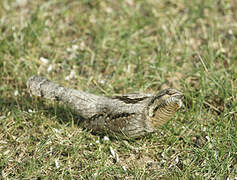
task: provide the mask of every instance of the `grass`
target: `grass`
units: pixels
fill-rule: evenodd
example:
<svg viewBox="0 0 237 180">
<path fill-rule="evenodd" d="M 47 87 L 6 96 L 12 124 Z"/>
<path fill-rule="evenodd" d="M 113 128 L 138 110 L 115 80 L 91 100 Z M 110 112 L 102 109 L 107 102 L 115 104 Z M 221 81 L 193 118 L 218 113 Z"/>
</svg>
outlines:
<svg viewBox="0 0 237 180">
<path fill-rule="evenodd" d="M 201 1 L 197 0 L 191 1 L 182 0 L 172 1 L 152 1 L 136 0 L 116 1 L 84 0 L 80 1 L 66 0 L 17 1 L 1 0 L 0 5 L 0 175 L 3 179 L 162 179 L 237 179 L 237 125 L 236 121 L 237 103 L 237 84 L 236 80 L 237 76 L 237 18 L 236 14 L 237 6 L 234 0 L 224 1 Z M 71 109 L 63 105 L 47 100 L 31 97 L 26 88 L 26 79 L 35 74 L 40 74 L 63 85 L 97 94 L 110 95 L 137 92 L 155 93 L 166 87 L 174 87 L 183 91 L 185 95 L 185 108 L 181 110 L 165 125 L 150 136 L 131 141 L 111 139 L 107 140 L 86 130 L 81 129 L 77 124 L 78 118 Z"/>
</svg>

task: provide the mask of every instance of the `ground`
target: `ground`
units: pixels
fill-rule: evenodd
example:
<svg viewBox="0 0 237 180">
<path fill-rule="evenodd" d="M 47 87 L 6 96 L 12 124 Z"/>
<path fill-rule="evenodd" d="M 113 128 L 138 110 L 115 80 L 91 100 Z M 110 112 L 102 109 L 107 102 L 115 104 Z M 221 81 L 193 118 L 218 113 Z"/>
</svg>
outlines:
<svg viewBox="0 0 237 180">
<path fill-rule="evenodd" d="M 187 179 L 237 179 L 237 122 L 236 117 L 237 103 L 237 3 L 233 0 L 192 0 L 163 1 L 141 0 L 49 0 L 0 0 L 0 176 L 4 179 Z M 68 107 L 62 104 L 40 98 L 31 97 L 26 87 L 26 82 L 29 77 L 35 74 L 39 74 L 68 87 L 106 96 L 137 92 L 156 93 L 160 90 L 169 87 L 176 88 L 185 93 L 184 107 L 166 124 L 151 135 L 135 140 L 114 139 L 106 136 L 100 136 L 78 126 L 79 117 Z"/>
</svg>

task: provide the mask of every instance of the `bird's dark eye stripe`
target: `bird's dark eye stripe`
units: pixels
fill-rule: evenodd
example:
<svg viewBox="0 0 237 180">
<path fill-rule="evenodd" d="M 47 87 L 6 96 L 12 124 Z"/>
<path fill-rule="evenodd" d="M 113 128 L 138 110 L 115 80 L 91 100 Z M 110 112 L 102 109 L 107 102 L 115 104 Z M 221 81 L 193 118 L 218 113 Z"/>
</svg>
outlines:
<svg viewBox="0 0 237 180">
<path fill-rule="evenodd" d="M 159 95 L 154 97 L 149 103 L 148 106 L 152 105 L 155 101 L 155 100 L 159 99 L 163 96 L 166 95 L 162 93 L 162 94 Z"/>
<path fill-rule="evenodd" d="M 155 113 L 159 108 L 159 106 L 156 106 L 153 111 L 153 118 L 155 115 L 154 111 Z"/>
</svg>

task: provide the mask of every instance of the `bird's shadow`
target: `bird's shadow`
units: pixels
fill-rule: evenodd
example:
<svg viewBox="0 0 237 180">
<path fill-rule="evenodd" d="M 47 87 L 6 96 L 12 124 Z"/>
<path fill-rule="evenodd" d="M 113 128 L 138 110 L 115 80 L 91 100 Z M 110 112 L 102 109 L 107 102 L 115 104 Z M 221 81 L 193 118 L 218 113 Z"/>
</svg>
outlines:
<svg viewBox="0 0 237 180">
<path fill-rule="evenodd" d="M 68 106 L 53 100 L 48 100 L 43 98 L 37 97 L 32 97 L 28 94 L 24 94 L 26 95 L 19 96 L 5 97 L 0 95 L 0 113 L 1 111 L 3 116 L 10 112 L 14 113 L 14 111 L 17 112 L 21 111 L 22 112 L 43 112 L 44 116 L 48 117 L 49 118 L 56 117 L 56 118 L 59 123 L 66 123 L 64 124 L 71 123 L 72 123 L 73 120 L 74 125 L 80 126 L 81 128 L 81 124 L 84 120 L 83 117 L 82 117 L 78 114 L 73 109 Z"/>
</svg>

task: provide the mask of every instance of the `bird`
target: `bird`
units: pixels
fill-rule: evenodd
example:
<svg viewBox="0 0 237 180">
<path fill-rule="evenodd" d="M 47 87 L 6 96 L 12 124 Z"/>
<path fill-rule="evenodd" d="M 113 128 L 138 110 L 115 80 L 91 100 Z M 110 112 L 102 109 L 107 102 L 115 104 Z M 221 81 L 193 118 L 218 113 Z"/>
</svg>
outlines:
<svg viewBox="0 0 237 180">
<path fill-rule="evenodd" d="M 101 95 L 97 95 L 90 93 L 65 87 L 51 81 L 41 76 L 32 76 L 27 82 L 27 87 L 32 95 L 39 96 L 48 99 L 55 99 L 69 105 L 80 115 L 82 127 L 91 130 L 96 133 L 101 134 L 107 134 L 112 136 L 130 138 L 134 138 L 141 137 L 154 132 L 171 118 L 175 112 L 183 106 L 183 102 L 184 94 L 180 91 L 173 88 L 169 88 L 162 90 L 155 94 L 138 93 L 118 95 L 109 97 Z"/>
</svg>

